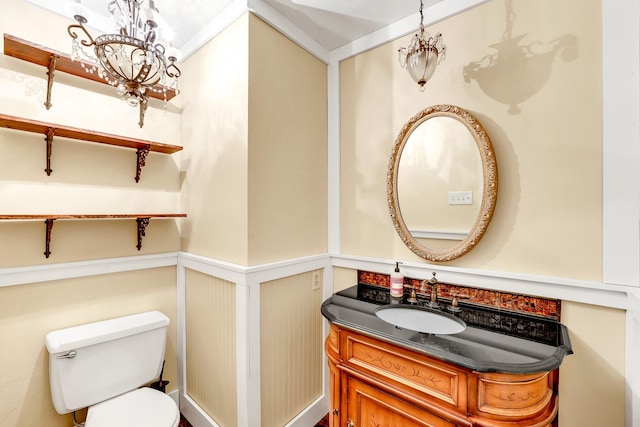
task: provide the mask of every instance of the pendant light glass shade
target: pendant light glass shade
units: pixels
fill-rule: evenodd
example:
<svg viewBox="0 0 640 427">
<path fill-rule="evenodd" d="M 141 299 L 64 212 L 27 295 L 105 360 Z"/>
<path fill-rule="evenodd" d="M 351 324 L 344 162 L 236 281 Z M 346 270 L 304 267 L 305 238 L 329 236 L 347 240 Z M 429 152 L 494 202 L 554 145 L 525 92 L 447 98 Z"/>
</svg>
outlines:
<svg viewBox="0 0 640 427">
<path fill-rule="evenodd" d="M 419 32 L 413 36 L 408 47 L 399 49 L 399 59 L 401 66 L 407 70 L 414 81 L 420 86 L 420 90 L 424 91 L 425 84 L 430 80 L 434 73 L 437 66 L 445 57 L 446 47 L 442 41 L 442 35 L 439 33 L 432 37 L 424 30 L 423 19 L 423 5 L 421 0 L 420 9 L 421 20 Z"/>
</svg>

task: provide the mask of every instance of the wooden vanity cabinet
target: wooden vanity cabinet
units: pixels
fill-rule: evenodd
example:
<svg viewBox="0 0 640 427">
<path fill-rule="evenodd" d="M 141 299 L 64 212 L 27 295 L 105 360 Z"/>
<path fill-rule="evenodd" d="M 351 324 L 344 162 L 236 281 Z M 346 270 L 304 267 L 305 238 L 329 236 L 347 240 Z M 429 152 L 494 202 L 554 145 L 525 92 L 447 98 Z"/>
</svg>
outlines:
<svg viewBox="0 0 640 427">
<path fill-rule="evenodd" d="M 331 397 L 330 427 L 442 427 L 465 426 L 499 427 L 516 426 L 554 427 L 557 410 L 557 371 L 523 374 L 482 373 L 448 363 L 332 324 L 325 346 L 329 361 Z"/>
<path fill-rule="evenodd" d="M 347 403 L 346 408 L 347 423 L 352 423 L 353 426 L 380 426 L 389 427 L 393 426 L 414 427 L 456 427 L 455 423 L 433 414 L 417 406 L 413 405 L 363 381 L 349 375 L 344 377 Z"/>
</svg>

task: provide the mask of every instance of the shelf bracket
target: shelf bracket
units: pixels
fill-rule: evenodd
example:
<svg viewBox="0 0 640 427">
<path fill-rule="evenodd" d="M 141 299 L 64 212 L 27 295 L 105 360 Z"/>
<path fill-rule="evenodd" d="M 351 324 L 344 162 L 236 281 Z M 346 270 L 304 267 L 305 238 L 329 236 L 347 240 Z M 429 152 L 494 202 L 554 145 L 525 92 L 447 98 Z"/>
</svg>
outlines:
<svg viewBox="0 0 640 427">
<path fill-rule="evenodd" d="M 52 171 L 51 166 L 52 143 L 55 132 L 55 128 L 49 128 L 45 137 L 46 145 L 46 167 L 45 171 L 49 177 Z"/>
<path fill-rule="evenodd" d="M 50 248 L 51 232 L 53 227 L 54 221 L 54 219 L 46 219 L 45 222 L 46 227 L 45 244 L 45 250 L 44 254 L 46 258 L 50 258 L 49 257 L 51 253 Z"/>
<path fill-rule="evenodd" d="M 48 78 L 47 81 L 47 93 L 46 100 L 44 104 L 47 110 L 48 110 L 52 107 L 51 98 L 53 81 L 57 62 L 59 56 L 55 54 L 52 54 L 50 60 L 47 73 Z"/>
<path fill-rule="evenodd" d="M 136 219 L 137 225 L 137 246 L 136 246 L 138 250 L 141 250 L 142 244 L 142 237 L 145 236 L 145 231 L 150 221 L 150 220 L 149 216 L 145 218 L 138 218 Z"/>
<path fill-rule="evenodd" d="M 142 167 L 145 166 L 146 158 L 150 150 L 150 148 L 147 144 L 147 146 L 140 148 L 137 149 L 137 169 L 135 179 L 136 182 L 139 182 L 140 178 L 141 172 Z"/>
</svg>

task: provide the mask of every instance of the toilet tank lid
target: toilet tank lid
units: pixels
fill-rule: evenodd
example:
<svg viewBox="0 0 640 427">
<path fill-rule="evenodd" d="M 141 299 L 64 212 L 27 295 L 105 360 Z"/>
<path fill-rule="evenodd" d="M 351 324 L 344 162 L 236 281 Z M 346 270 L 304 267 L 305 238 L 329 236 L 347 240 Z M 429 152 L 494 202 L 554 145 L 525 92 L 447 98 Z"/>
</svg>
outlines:
<svg viewBox="0 0 640 427">
<path fill-rule="evenodd" d="M 153 311 L 96 322 L 49 332 L 46 336 L 46 346 L 48 351 L 53 354 L 72 350 L 140 333 L 154 329 L 165 327 L 169 325 L 169 317 L 158 311 Z"/>
</svg>

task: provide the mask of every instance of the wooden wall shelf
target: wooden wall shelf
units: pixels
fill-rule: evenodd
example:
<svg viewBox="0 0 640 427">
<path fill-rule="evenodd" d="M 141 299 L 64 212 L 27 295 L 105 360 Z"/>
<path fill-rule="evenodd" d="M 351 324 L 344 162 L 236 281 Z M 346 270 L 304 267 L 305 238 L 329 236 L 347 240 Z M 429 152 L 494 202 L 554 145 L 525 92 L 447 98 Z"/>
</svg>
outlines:
<svg viewBox="0 0 640 427">
<path fill-rule="evenodd" d="M 186 217 L 186 214 L 54 214 L 4 215 L 0 214 L 0 220 L 45 220 L 46 229 L 45 240 L 45 250 L 44 254 L 47 259 L 51 253 L 50 249 L 51 233 L 53 226 L 54 220 L 76 220 L 115 219 L 135 219 L 137 227 L 137 249 L 141 251 L 142 243 L 142 238 L 145 234 L 146 227 L 149 223 L 151 218 L 173 218 Z"/>
<path fill-rule="evenodd" d="M 19 59 L 45 67 L 48 75 L 47 96 L 45 103 L 47 109 L 51 108 L 51 93 L 54 74 L 56 70 L 86 79 L 109 85 L 107 81 L 99 76 L 96 72 L 92 73 L 88 73 L 85 68 L 90 69 L 97 64 L 78 60 L 72 61 L 70 56 L 62 52 L 39 45 L 5 33 L 4 36 L 4 54 Z M 161 100 L 165 100 L 165 92 L 167 101 L 176 96 L 176 91 L 161 85 L 156 85 L 153 90 L 148 91 L 148 96 Z"/>
<path fill-rule="evenodd" d="M 51 165 L 52 141 L 54 136 L 67 138 L 102 144 L 134 149 L 137 149 L 137 166 L 135 180 L 139 183 L 141 169 L 145 164 L 145 160 L 147 155 L 150 151 L 167 154 L 171 154 L 183 149 L 178 146 L 114 135 L 56 124 L 37 121 L 8 115 L 4 114 L 0 114 L 0 127 L 35 133 L 39 133 L 45 135 L 45 140 L 47 144 L 46 157 L 46 167 L 45 171 L 49 176 L 52 172 Z"/>
<path fill-rule="evenodd" d="M 170 154 L 180 151 L 183 147 L 104 133 L 12 116 L 0 113 L 0 128 L 5 128 L 43 134 L 46 142 L 46 172 L 48 176 L 52 173 L 51 164 L 52 141 L 54 136 L 133 149 L 137 151 L 137 164 L 135 180 L 139 182 L 141 170 L 150 151 L 166 154 Z M 4 54 L 22 60 L 45 67 L 48 75 L 47 98 L 45 104 L 48 110 L 51 106 L 51 93 L 55 70 L 104 84 L 110 84 L 95 73 L 84 71 L 97 66 L 92 63 L 78 60 L 72 61 L 70 55 L 32 43 L 4 33 Z M 137 250 L 141 249 L 146 228 L 152 218 L 173 218 L 186 217 L 186 214 L 56 214 L 12 215 L 0 214 L 0 220 L 10 221 L 33 220 L 44 220 L 46 226 L 44 255 L 47 259 L 51 255 L 50 247 L 53 224 L 57 220 L 74 220 L 135 219 L 137 231 Z M 163 100 L 170 100 L 176 95 L 176 91 L 156 84 L 153 91 L 148 91 L 147 96 Z"/>
</svg>

